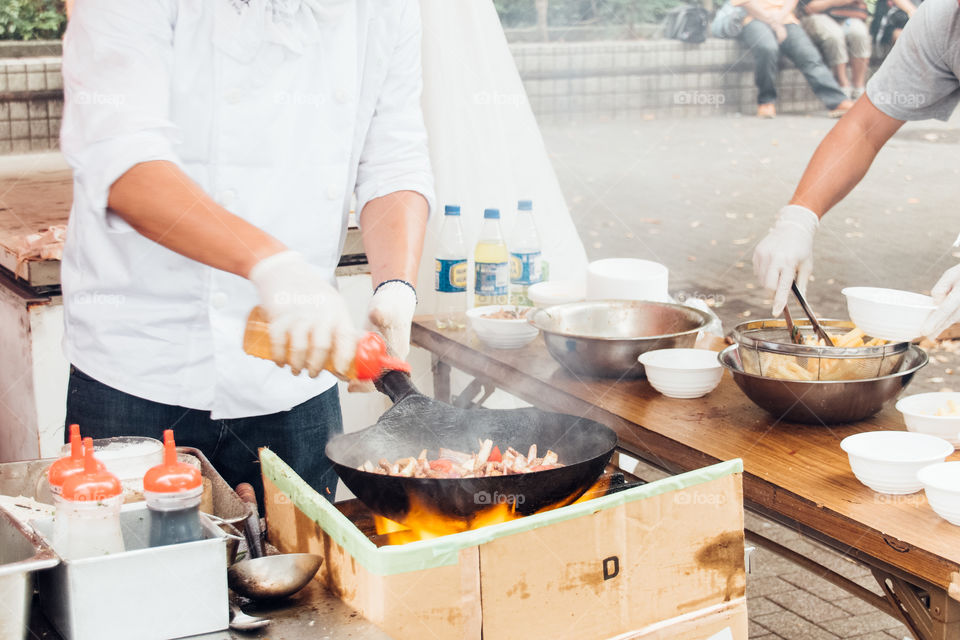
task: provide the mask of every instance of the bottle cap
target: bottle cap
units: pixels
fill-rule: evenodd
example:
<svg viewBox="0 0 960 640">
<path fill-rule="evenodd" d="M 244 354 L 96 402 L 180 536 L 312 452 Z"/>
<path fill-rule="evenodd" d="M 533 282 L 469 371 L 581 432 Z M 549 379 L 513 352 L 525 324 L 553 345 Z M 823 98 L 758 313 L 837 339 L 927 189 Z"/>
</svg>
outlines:
<svg viewBox="0 0 960 640">
<path fill-rule="evenodd" d="M 500 219 L 500 214 L 499 209 L 493 208 L 489 208 L 484 210 L 484 219 Z"/>
<path fill-rule="evenodd" d="M 168 428 L 164 433 L 164 458 L 162 463 L 151 468 L 145 474 L 143 484 L 145 491 L 157 493 L 175 493 L 197 489 L 202 486 L 202 477 L 200 471 L 191 465 L 178 461 L 173 430 Z"/>
<path fill-rule="evenodd" d="M 62 497 L 67 500 L 78 502 L 97 501 L 106 499 L 121 495 L 122 491 L 122 486 L 117 476 L 105 469 L 102 464 L 97 461 L 93 454 L 93 438 L 83 438 L 83 456 L 84 466 L 82 472 L 70 476 L 63 482 Z"/>
<path fill-rule="evenodd" d="M 69 428 L 70 453 L 56 460 L 47 470 L 48 480 L 53 493 L 60 493 L 67 477 L 82 472 L 84 467 L 83 447 L 78 424 L 71 424 Z M 98 462 L 101 467 L 104 466 Z"/>
<path fill-rule="evenodd" d="M 532 211 L 533 204 L 531 200 L 518 200 L 518 210 L 523 211 Z"/>
<path fill-rule="evenodd" d="M 445 205 L 445 209 L 444 211 L 445 215 L 450 216 L 458 216 L 462 213 L 459 205 Z"/>
<path fill-rule="evenodd" d="M 385 371 L 394 370 L 410 373 L 411 368 L 408 363 L 400 359 L 388 355 L 385 341 L 379 334 L 368 332 L 358 340 L 355 357 L 355 367 L 356 375 L 359 380 L 375 380 L 381 377 Z"/>
</svg>

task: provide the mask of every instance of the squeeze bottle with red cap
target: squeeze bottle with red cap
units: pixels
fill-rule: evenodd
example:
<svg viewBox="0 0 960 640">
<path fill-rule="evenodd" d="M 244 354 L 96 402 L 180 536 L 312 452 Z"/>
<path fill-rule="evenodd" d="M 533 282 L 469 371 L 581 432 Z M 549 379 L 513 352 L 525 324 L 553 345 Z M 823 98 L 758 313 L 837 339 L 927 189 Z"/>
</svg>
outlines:
<svg viewBox="0 0 960 640">
<path fill-rule="evenodd" d="M 200 471 L 189 464 L 178 461 L 173 431 L 168 429 L 164 431 L 164 461 L 148 470 L 144 478 L 144 495 L 149 511 L 150 523 L 149 546 L 154 547 L 182 543 L 203 539 L 203 532 L 199 517 L 199 505 L 203 489 Z"/>
<path fill-rule="evenodd" d="M 84 466 L 82 472 L 68 476 L 64 482 L 61 494 L 55 497 L 54 548 L 63 559 L 70 560 L 123 552 L 124 546 L 120 522 L 120 508 L 123 502 L 122 487 L 118 478 L 107 470 L 94 458 L 92 438 L 85 438 L 83 442 L 84 448 Z"/>
<path fill-rule="evenodd" d="M 69 428 L 70 438 L 70 454 L 58 459 L 48 468 L 47 475 L 48 481 L 52 494 L 56 496 L 61 495 L 64 481 L 72 475 L 83 472 L 84 466 L 83 448 L 78 424 L 71 424 Z M 95 460 L 98 469 L 104 470 L 105 466 L 99 461 Z"/>
</svg>

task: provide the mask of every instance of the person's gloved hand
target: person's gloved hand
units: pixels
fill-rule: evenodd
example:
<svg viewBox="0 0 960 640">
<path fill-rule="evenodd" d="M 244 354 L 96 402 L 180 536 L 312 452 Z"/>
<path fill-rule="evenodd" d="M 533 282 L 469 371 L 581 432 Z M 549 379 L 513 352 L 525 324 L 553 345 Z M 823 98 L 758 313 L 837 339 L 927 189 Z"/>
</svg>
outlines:
<svg viewBox="0 0 960 640">
<path fill-rule="evenodd" d="M 928 318 L 922 330 L 924 336 L 934 340 L 947 328 L 960 320 L 960 265 L 956 265 L 944 272 L 931 291 L 931 295 L 938 307 Z"/>
<path fill-rule="evenodd" d="M 755 249 L 753 256 L 754 271 L 762 286 L 774 293 L 772 312 L 774 317 L 779 316 L 786 304 L 792 283 L 795 279 L 801 291 L 805 293 L 806 285 L 813 271 L 813 243 L 819 220 L 815 213 L 804 207 L 797 205 L 788 205 L 779 211 L 775 225 Z"/>
<path fill-rule="evenodd" d="M 369 326 L 383 335 L 389 352 L 398 358 L 405 359 L 409 355 L 411 326 L 417 303 L 416 293 L 412 286 L 404 281 L 391 280 L 385 282 L 378 287 L 368 306 L 368 318 Z M 368 392 L 375 389 L 371 381 L 352 380 L 347 389 L 351 392 Z"/>
<path fill-rule="evenodd" d="M 262 303 L 270 317 L 269 329 L 273 358 L 281 366 L 288 363 L 297 375 L 305 368 L 313 377 L 317 376 L 329 360 L 335 372 L 346 372 L 353 361 L 358 335 L 350 319 L 344 299 L 330 283 L 328 278 L 295 251 L 285 251 L 263 259 L 250 270 L 249 278 L 257 288 Z"/>
</svg>

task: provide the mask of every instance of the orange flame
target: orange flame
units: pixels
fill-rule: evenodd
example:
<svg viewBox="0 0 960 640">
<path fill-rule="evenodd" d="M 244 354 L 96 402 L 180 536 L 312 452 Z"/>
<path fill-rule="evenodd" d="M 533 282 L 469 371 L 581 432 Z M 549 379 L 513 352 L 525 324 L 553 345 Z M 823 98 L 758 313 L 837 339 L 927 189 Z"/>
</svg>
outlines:
<svg viewBox="0 0 960 640">
<path fill-rule="evenodd" d="M 499 502 L 477 513 L 470 519 L 455 518 L 436 513 L 436 509 L 411 496 L 410 508 L 402 523 L 374 514 L 373 516 L 376 529 L 378 546 L 400 545 L 507 522 L 525 517 L 516 511 L 514 502 Z M 576 500 L 571 496 L 537 511 L 539 513 L 593 499 L 605 494 L 610 489 L 610 477 L 603 476 Z"/>
</svg>

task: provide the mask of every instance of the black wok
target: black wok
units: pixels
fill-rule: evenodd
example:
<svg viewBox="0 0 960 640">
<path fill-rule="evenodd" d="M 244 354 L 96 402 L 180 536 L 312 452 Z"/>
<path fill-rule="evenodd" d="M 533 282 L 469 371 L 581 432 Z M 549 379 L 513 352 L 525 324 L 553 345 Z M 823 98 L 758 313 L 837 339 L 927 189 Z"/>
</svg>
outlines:
<svg viewBox="0 0 960 640">
<path fill-rule="evenodd" d="M 326 445 L 326 454 L 348 488 L 371 510 L 392 520 L 442 533 L 465 530 L 483 523 L 483 516 L 495 507 L 502 509 L 504 504 L 516 515 L 529 515 L 545 509 L 570 503 L 584 493 L 602 473 L 617 443 L 617 436 L 610 428 L 591 420 L 529 408 L 506 410 L 484 409 L 459 409 L 424 396 L 416 390 L 407 374 L 391 370 L 377 382 L 378 388 L 396 403 L 374 425 L 358 432 L 336 436 Z M 489 438 L 504 451 L 510 445 L 522 453 L 535 443 L 542 456 L 549 448 L 557 453 L 563 467 L 524 474 L 479 478 L 453 479 L 412 478 L 383 475 L 361 471 L 357 467 L 368 459 L 375 464 L 382 458 L 393 461 L 403 457 L 416 456 L 425 448 L 430 459 L 438 457 L 439 446 L 470 453 L 479 450 L 478 439 Z"/>
</svg>

